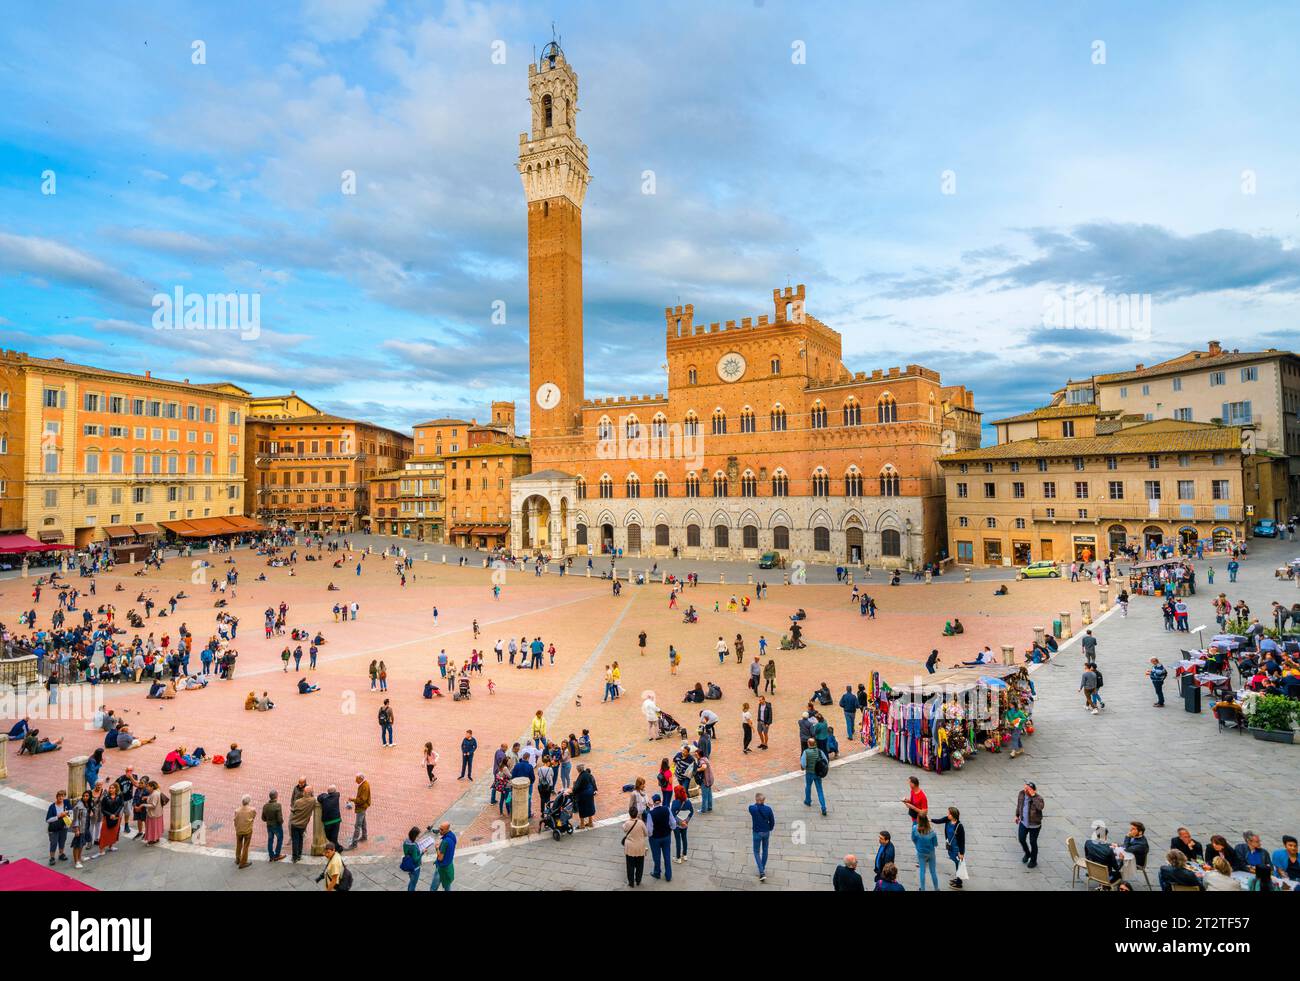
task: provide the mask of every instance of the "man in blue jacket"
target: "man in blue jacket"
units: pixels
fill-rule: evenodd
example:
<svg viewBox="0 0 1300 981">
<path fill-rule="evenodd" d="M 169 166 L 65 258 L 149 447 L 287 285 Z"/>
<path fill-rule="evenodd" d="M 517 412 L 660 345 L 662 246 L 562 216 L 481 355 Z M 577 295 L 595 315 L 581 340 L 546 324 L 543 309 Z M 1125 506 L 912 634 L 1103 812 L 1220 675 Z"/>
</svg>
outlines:
<svg viewBox="0 0 1300 981">
<path fill-rule="evenodd" d="M 652 878 L 659 879 L 662 859 L 663 876 L 666 882 L 671 882 L 672 874 L 672 863 L 670 849 L 671 833 L 676 824 L 676 820 L 660 794 L 655 794 L 652 799 L 652 806 L 646 813 L 645 819 L 648 825 L 648 838 L 653 860 Z"/>
<path fill-rule="evenodd" d="M 882 874 L 885 866 L 894 863 L 895 857 L 895 849 L 891 840 L 891 834 L 887 831 L 880 831 L 878 839 L 878 848 L 874 864 L 874 880 L 879 883 L 882 879 Z"/>
<path fill-rule="evenodd" d="M 758 792 L 755 796 L 755 803 L 750 805 L 748 809 L 752 824 L 752 844 L 760 882 L 766 882 L 765 870 L 768 858 L 770 836 L 775 827 L 775 817 L 772 808 L 765 803 L 765 796 Z"/>
<path fill-rule="evenodd" d="M 839 705 L 843 710 L 846 723 L 846 735 L 852 740 L 856 731 L 855 720 L 858 707 L 858 700 L 852 686 L 848 684 L 844 693 L 839 700 Z"/>
</svg>

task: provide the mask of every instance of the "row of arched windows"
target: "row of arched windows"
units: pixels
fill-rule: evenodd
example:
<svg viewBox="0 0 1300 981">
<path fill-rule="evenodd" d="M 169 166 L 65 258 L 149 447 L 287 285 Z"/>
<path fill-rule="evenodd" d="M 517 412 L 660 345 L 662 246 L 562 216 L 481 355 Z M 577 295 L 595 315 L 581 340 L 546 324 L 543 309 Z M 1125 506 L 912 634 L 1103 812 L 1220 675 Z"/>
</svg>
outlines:
<svg viewBox="0 0 1300 981">
<path fill-rule="evenodd" d="M 876 403 L 876 422 L 881 424 L 898 422 L 898 404 L 891 395 L 885 393 Z M 856 398 L 850 397 L 841 406 L 841 422 L 844 427 L 854 427 L 863 425 L 862 407 Z M 810 429 L 824 429 L 830 426 L 829 408 L 819 400 L 809 409 Z M 788 431 L 788 411 L 779 403 L 775 403 L 769 411 L 769 430 L 774 431 Z M 725 435 L 728 431 L 728 416 L 722 408 L 718 406 L 710 417 L 710 431 L 712 435 Z M 746 406 L 740 412 L 739 430 L 742 434 L 757 432 L 757 417 L 752 407 Z M 663 413 L 657 413 L 651 422 L 650 435 L 661 438 L 668 436 L 668 419 Z M 613 440 L 615 432 L 614 424 L 608 416 L 602 416 L 597 425 L 597 437 L 602 440 Z M 624 430 L 627 438 L 635 439 L 641 436 L 641 423 L 634 414 L 624 417 Z M 683 419 L 683 430 L 686 435 L 698 435 L 700 423 L 697 414 L 691 409 Z"/>
<path fill-rule="evenodd" d="M 888 528 L 881 531 L 881 554 L 886 557 L 900 557 L 902 553 L 902 534 L 897 530 Z M 831 530 L 823 525 L 812 529 L 814 551 L 827 552 L 831 550 Z M 732 528 L 723 524 L 717 524 L 711 530 L 711 543 L 714 548 L 729 548 Z M 782 524 L 772 527 L 772 548 L 779 550 L 790 550 L 790 529 Z M 743 548 L 756 550 L 759 546 L 759 528 L 753 524 L 741 527 L 741 543 Z M 686 527 L 686 547 L 700 548 L 703 540 L 701 525 L 689 523 Z M 665 524 L 657 524 L 654 529 L 654 542 L 657 547 L 667 547 L 670 543 L 670 527 Z M 579 523 L 577 527 L 577 545 L 586 545 L 588 540 L 587 525 Z M 849 528 L 847 533 L 850 537 L 856 534 L 856 544 L 850 539 L 850 544 L 862 545 L 862 533 L 860 529 Z M 631 543 L 631 529 L 635 527 L 638 543 L 636 549 L 639 553 L 640 526 L 629 526 L 629 543 Z"/>
<path fill-rule="evenodd" d="M 901 478 L 892 465 L 887 465 L 878 473 L 876 490 L 880 496 L 899 496 L 901 492 Z M 844 497 L 861 497 L 866 495 L 867 483 L 865 476 L 854 465 L 843 475 L 841 488 Z M 811 497 L 830 497 L 833 489 L 831 475 L 820 466 L 810 477 Z M 759 478 L 752 470 L 747 469 L 740 475 L 740 497 L 755 498 L 760 496 Z M 789 476 L 779 468 L 770 479 L 770 497 L 789 497 Z M 718 469 L 710 477 L 714 497 L 728 497 L 730 490 L 730 483 L 724 471 Z M 624 480 L 624 495 L 629 498 L 641 498 L 641 478 L 635 473 L 629 473 Z M 684 480 L 685 497 L 700 497 L 701 477 L 694 471 L 689 471 Z M 660 471 L 652 480 L 652 495 L 657 498 L 670 497 L 668 477 Z M 611 475 L 603 473 L 598 482 L 599 498 L 610 499 L 614 497 L 615 482 Z M 581 499 L 587 498 L 586 480 L 578 478 L 577 496 Z"/>
</svg>

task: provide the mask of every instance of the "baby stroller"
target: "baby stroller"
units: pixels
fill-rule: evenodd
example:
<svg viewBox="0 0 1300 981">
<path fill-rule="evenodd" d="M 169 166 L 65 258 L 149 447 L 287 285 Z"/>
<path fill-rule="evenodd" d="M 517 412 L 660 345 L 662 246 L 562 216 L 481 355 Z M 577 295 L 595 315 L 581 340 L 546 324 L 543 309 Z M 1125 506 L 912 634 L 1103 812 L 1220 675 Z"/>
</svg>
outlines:
<svg viewBox="0 0 1300 981">
<path fill-rule="evenodd" d="M 562 834 L 573 834 L 572 820 L 574 812 L 574 799 L 572 793 L 558 792 L 545 806 L 542 817 L 542 826 L 551 830 L 554 840 L 559 840 Z"/>
<path fill-rule="evenodd" d="M 672 717 L 668 713 L 661 710 L 658 717 L 659 733 L 659 738 L 666 738 L 676 734 L 682 739 L 686 739 L 688 734 L 685 728 L 683 727 Z"/>
<path fill-rule="evenodd" d="M 469 676 L 462 676 L 459 679 L 456 691 L 453 694 L 453 701 L 467 700 L 471 697 L 470 684 Z"/>
</svg>

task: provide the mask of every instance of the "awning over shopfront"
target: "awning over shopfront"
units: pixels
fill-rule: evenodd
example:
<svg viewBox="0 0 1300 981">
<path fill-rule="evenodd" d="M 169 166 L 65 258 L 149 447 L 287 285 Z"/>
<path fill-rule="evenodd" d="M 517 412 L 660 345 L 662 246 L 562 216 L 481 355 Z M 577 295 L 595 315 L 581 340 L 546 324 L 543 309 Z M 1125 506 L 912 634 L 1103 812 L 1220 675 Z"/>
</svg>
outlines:
<svg viewBox="0 0 1300 981">
<path fill-rule="evenodd" d="M 455 526 L 450 529 L 450 535 L 457 536 L 470 535 L 474 530 L 472 526 Z"/>
<path fill-rule="evenodd" d="M 148 524 L 135 524 L 131 525 L 134 534 L 140 537 L 156 537 L 162 534 L 156 525 L 150 523 Z"/>
<path fill-rule="evenodd" d="M 481 525 L 473 527 L 473 534 L 480 536 L 491 537 L 503 536 L 508 533 L 509 529 L 507 525 Z"/>
<path fill-rule="evenodd" d="M 117 525 L 115 526 L 106 526 L 104 529 L 106 536 L 110 539 L 130 538 L 136 535 L 131 525 Z"/>
<path fill-rule="evenodd" d="M 265 530 L 261 524 L 244 516 L 222 516 L 163 522 L 161 524 L 169 532 L 183 538 L 201 538 L 258 532 Z"/>
<path fill-rule="evenodd" d="M 61 541 L 63 537 L 62 531 L 55 530 L 51 531 L 43 531 L 39 532 L 39 537 L 41 542 L 50 543 L 56 543 Z"/>
<path fill-rule="evenodd" d="M 42 533 L 43 541 L 37 541 L 25 535 L 19 534 L 0 536 L 0 554 L 18 554 L 30 552 L 38 552 L 56 550 L 69 549 L 73 546 L 44 540 L 44 535 L 62 535 L 57 532 Z"/>
</svg>

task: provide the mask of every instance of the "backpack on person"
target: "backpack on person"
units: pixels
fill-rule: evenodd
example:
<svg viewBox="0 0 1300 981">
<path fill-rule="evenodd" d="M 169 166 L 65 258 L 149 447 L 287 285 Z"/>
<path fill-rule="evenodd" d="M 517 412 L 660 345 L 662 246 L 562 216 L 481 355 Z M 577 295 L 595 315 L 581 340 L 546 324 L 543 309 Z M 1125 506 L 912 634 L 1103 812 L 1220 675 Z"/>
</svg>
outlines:
<svg viewBox="0 0 1300 981">
<path fill-rule="evenodd" d="M 814 768 L 814 772 L 817 778 L 822 779 L 828 775 L 829 767 L 828 757 L 824 752 L 818 751 L 818 756 L 815 762 Z"/>
</svg>

